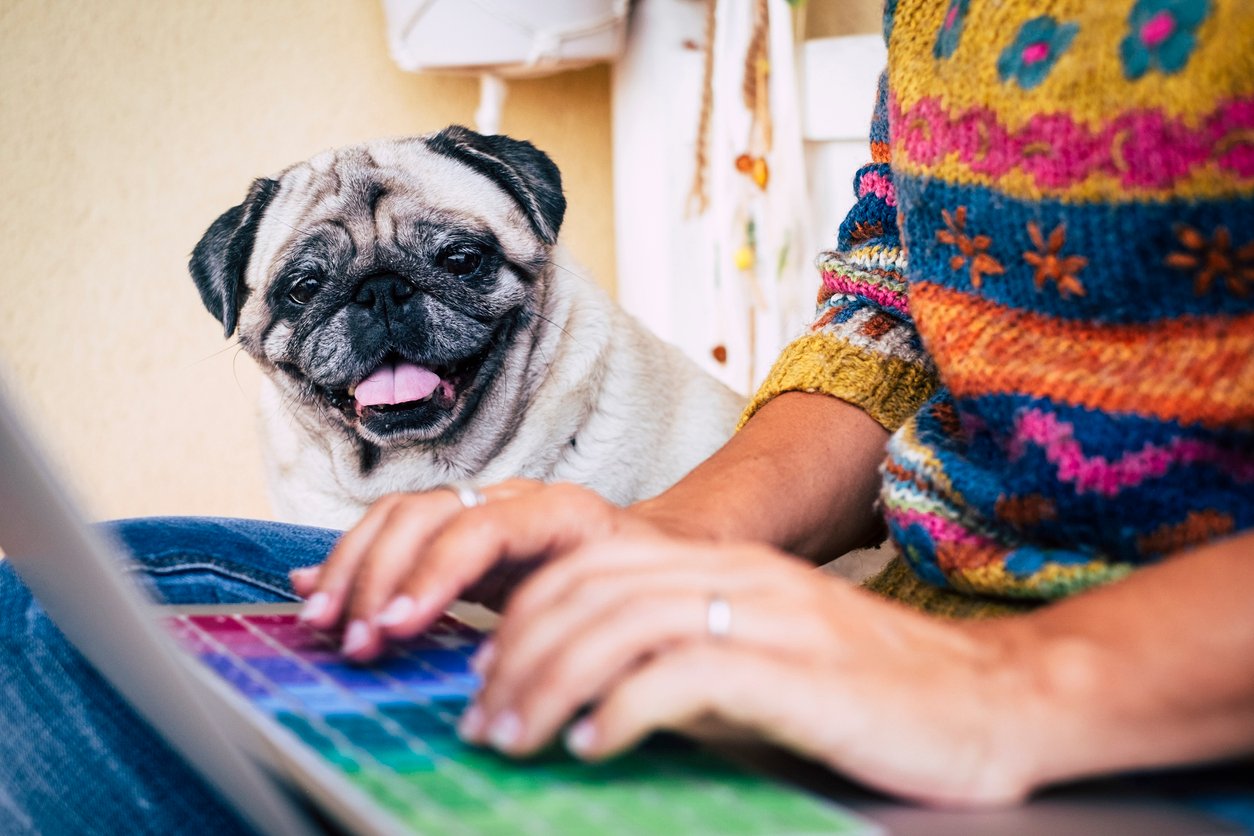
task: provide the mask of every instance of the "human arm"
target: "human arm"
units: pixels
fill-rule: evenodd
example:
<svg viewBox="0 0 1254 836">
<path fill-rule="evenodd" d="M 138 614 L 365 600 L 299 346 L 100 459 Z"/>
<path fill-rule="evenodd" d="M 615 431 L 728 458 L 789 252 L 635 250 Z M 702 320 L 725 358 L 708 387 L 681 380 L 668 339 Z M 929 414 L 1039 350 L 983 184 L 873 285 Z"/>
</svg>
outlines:
<svg viewBox="0 0 1254 836">
<path fill-rule="evenodd" d="M 1248 590 L 1254 587 L 1254 534 L 1246 533 L 1168 559 L 1121 581 L 1017 617 L 965 623 L 927 617 L 832 578 L 817 577 L 800 563 L 757 546 L 669 541 L 599 543 L 539 571 L 513 598 L 484 660 L 485 688 L 463 725 L 466 735 L 518 755 L 533 751 L 558 732 L 582 704 L 594 709 L 567 732 L 568 745 L 581 757 L 599 760 L 632 745 L 652 729 L 690 731 L 716 720 L 782 745 L 891 794 L 927 803 L 961 806 L 1013 803 L 1049 783 L 1115 771 L 1208 761 L 1254 752 L 1254 619 Z M 713 640 L 706 632 L 705 609 L 711 594 L 727 599 L 733 614 L 729 636 Z"/>
<path fill-rule="evenodd" d="M 836 398 L 817 393 L 787 392 L 767 402 L 721 450 L 664 493 L 629 509 L 662 531 L 716 541 L 760 541 L 819 562 L 866 544 L 881 528 L 873 506 L 879 487 L 878 466 L 883 459 L 888 432 L 862 410 Z"/>
<path fill-rule="evenodd" d="M 886 439 L 938 388 L 937 374 L 922 347 L 909 312 L 895 193 L 887 149 L 888 90 L 886 76 L 881 78 L 877 106 L 870 133 L 872 162 L 858 171 L 853 185 L 857 201 L 840 226 L 835 247 L 818 258 L 820 281 L 817 310 L 806 332 L 787 346 L 753 397 L 736 438 L 657 501 L 641 503 L 636 509 L 672 530 L 687 530 L 716 539 L 743 539 L 768 543 L 812 560 L 828 560 L 868 542 L 880 529 L 868 513 L 880 484 L 875 471 L 883 459 Z"/>
<path fill-rule="evenodd" d="M 1111 771 L 1200 762 L 1254 753 L 1254 534 L 1247 532 L 1165 558 L 1125 579 L 995 626 L 1012 653 L 1024 653 L 1036 717 L 1032 779 L 1036 785 Z"/>
</svg>

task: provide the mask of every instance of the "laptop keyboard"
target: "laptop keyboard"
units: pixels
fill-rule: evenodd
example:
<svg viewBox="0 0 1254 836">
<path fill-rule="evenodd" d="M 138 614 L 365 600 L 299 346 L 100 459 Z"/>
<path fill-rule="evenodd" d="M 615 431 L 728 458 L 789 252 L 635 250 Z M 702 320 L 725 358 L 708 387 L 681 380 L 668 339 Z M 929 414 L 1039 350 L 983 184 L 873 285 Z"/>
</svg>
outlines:
<svg viewBox="0 0 1254 836">
<path fill-rule="evenodd" d="M 344 662 L 334 638 L 304 625 L 293 615 L 178 615 L 166 620 L 175 639 L 265 714 L 303 741 L 405 826 L 419 833 L 673 833 L 696 834 L 862 833 L 867 823 L 838 807 L 737 768 L 684 743 L 648 746 L 603 764 L 586 765 L 557 750 L 519 763 L 461 742 L 454 724 L 479 684 L 468 662 L 483 634 L 446 615 L 425 634 L 367 668 Z"/>
</svg>

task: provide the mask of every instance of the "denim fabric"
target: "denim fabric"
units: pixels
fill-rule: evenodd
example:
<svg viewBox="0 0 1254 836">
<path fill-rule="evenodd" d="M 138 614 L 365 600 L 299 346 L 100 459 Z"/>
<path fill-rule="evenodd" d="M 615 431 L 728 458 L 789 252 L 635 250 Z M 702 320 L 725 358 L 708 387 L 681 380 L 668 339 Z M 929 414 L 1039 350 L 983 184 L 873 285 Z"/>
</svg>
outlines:
<svg viewBox="0 0 1254 836">
<path fill-rule="evenodd" d="M 247 833 L 248 828 L 72 648 L 48 618 L 9 565 L 0 562 L 0 834 Z M 170 603 L 236 603 L 293 600 L 286 574 L 293 568 L 321 562 L 340 532 L 267 522 L 201 518 L 151 518 L 107 523 L 103 527 L 135 555 L 136 568 L 147 577 L 154 598 Z"/>
</svg>

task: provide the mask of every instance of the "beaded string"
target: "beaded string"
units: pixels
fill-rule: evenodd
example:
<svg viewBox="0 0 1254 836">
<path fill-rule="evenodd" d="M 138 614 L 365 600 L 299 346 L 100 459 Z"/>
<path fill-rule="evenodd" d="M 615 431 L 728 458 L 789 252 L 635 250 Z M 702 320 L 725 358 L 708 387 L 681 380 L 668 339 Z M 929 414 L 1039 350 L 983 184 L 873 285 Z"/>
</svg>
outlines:
<svg viewBox="0 0 1254 836">
<path fill-rule="evenodd" d="M 717 0 L 706 0 L 705 38 L 703 62 L 703 84 L 701 105 L 695 146 L 696 154 L 693 182 L 688 201 L 688 211 L 690 215 L 702 215 L 708 207 L 708 194 L 707 189 L 709 138 L 713 107 L 714 44 L 716 30 L 716 18 Z"/>
</svg>

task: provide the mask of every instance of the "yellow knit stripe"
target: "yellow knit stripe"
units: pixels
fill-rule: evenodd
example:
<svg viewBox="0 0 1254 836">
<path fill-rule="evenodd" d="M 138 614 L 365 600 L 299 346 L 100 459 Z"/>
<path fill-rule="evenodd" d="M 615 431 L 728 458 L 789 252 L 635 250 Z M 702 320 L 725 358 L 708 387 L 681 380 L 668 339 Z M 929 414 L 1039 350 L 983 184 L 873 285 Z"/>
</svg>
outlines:
<svg viewBox="0 0 1254 836">
<path fill-rule="evenodd" d="M 891 432 L 907 420 L 935 390 L 938 384 L 934 374 L 923 366 L 860 348 L 826 334 L 819 333 L 802 336 L 785 348 L 766 379 L 751 400 L 739 422 L 738 430 L 764 405 L 776 396 L 789 391 L 820 392 L 843 400 L 860 408 Z"/>
<path fill-rule="evenodd" d="M 913 413 L 900 426 L 888 444 L 892 460 L 910 469 L 919 477 L 927 476 L 929 490 L 922 491 L 912 488 L 894 488 L 886 481 L 881 496 L 883 503 L 916 510 L 936 516 L 948 516 L 953 507 L 955 493 L 952 483 L 943 468 L 932 447 L 919 442 L 917 431 L 917 415 Z"/>
<path fill-rule="evenodd" d="M 1040 605 L 1040 601 L 1029 599 L 1002 599 L 982 598 L 933 586 L 918 578 L 902 558 L 898 555 L 879 574 L 865 581 L 862 588 L 928 614 L 952 618 L 980 618 L 1013 615 L 1030 611 Z"/>
<path fill-rule="evenodd" d="M 1089 588 L 1125 578 L 1133 572 L 1135 567 L 1126 563 L 1109 563 L 1098 559 L 1086 564 L 1070 565 L 1047 564 L 1031 576 L 1021 578 L 1010 573 L 1000 561 L 979 567 L 962 569 L 945 573 L 955 588 L 968 594 L 1051 599 L 1061 598 Z"/>
<path fill-rule="evenodd" d="M 937 59 L 932 51 L 949 5 L 941 0 L 899 4 L 890 45 L 890 89 L 905 111 L 927 96 L 940 96 L 949 113 L 976 106 L 991 108 L 1008 128 L 1017 129 L 1039 113 L 1066 112 L 1079 122 L 1101 126 L 1129 110 L 1155 110 L 1193 125 L 1222 101 L 1254 94 L 1254 64 L 1250 45 L 1254 43 L 1254 17 L 1249 0 L 1212 0 L 1213 12 L 1196 30 L 1197 44 L 1184 70 L 1173 75 L 1154 71 L 1133 82 L 1125 76 L 1119 46 L 1128 32 L 1128 17 L 1135 0 L 1015 0 L 972 2 L 957 49 L 948 59 Z M 1046 13 L 1061 23 L 1076 22 L 1080 26 L 1075 38 L 1042 83 L 1030 90 L 998 78 L 997 57 L 1011 44 L 1023 23 Z"/>
</svg>

